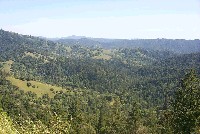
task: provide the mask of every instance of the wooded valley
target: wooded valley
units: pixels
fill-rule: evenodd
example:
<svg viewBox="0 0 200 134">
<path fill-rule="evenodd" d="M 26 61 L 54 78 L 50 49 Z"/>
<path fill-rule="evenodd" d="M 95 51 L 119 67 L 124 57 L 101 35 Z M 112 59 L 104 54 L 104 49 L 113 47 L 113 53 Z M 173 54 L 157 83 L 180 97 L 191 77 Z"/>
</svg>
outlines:
<svg viewBox="0 0 200 134">
<path fill-rule="evenodd" d="M 0 34 L 0 133 L 28 133 L 40 134 L 42 133 L 85 134 L 185 134 L 200 133 L 200 40 L 146 39 L 127 40 L 94 38 L 68 39 L 61 39 L 53 40 L 46 38 L 42 38 L 5 31 L 1 29 Z"/>
</svg>

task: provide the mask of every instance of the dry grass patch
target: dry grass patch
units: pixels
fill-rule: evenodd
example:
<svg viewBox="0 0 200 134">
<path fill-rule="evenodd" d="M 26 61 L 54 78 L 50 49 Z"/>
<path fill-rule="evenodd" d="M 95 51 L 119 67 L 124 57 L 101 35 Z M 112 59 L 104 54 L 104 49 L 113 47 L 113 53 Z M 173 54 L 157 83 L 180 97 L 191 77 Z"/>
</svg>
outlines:
<svg viewBox="0 0 200 134">
<path fill-rule="evenodd" d="M 36 54 L 29 52 L 25 52 L 25 56 L 31 56 L 33 58 L 40 58 L 42 56 L 40 54 Z"/>
<path fill-rule="evenodd" d="M 71 47 L 68 46 L 64 48 L 68 51 L 67 52 L 71 53 L 70 52 L 72 51 Z"/>
<path fill-rule="evenodd" d="M 110 60 L 112 57 L 108 55 L 101 55 L 97 56 L 92 57 L 95 59 L 99 59 Z"/>
<path fill-rule="evenodd" d="M 45 94 L 48 94 L 49 96 L 49 97 L 53 98 L 56 92 L 61 92 L 59 91 L 66 92 L 66 89 L 61 88 L 63 87 L 52 86 L 52 85 L 39 82 L 35 81 L 24 81 L 11 77 L 7 77 L 6 79 L 8 80 L 14 85 L 18 87 L 20 88 L 18 89 L 24 90 L 26 92 L 30 91 L 36 93 L 38 97 L 40 97 Z M 30 85 L 29 87 L 27 83 L 30 83 Z"/>
<path fill-rule="evenodd" d="M 108 55 L 111 54 L 111 50 L 105 49 L 104 48 L 103 53 Z"/>
</svg>

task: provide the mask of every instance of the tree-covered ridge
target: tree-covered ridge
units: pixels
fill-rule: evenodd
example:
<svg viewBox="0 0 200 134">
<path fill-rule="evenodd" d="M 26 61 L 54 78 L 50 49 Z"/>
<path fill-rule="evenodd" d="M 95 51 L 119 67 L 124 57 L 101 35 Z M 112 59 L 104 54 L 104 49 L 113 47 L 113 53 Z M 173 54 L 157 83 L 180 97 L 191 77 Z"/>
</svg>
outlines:
<svg viewBox="0 0 200 134">
<path fill-rule="evenodd" d="M 187 133 L 199 131 L 199 79 L 200 53 L 179 54 L 169 51 L 164 51 L 140 48 L 105 49 L 97 46 L 68 45 L 60 43 L 56 43 L 40 38 L 12 33 L 1 30 L 0 45 L 0 70 L 0 106 L 12 120 L 15 129 L 21 133 L 93 133 L 102 134 L 106 133 L 110 134 L 117 133 L 121 134 L 138 133 Z M 195 69 L 196 73 L 191 73 L 187 74 L 191 69 Z M 43 94 L 38 95 L 38 89 L 43 90 Z M 22 86 L 20 86 L 15 82 L 21 82 Z M 182 108 L 186 108 L 184 112 Z M 180 99 L 186 97 L 186 99 Z"/>
<path fill-rule="evenodd" d="M 62 39 L 54 40 L 54 42 L 58 42 L 63 43 L 67 45 L 72 45 L 91 46 L 96 46 L 101 47 L 106 49 L 113 48 L 140 48 L 157 50 L 164 51 L 164 50 L 171 51 L 177 53 L 185 53 L 200 52 L 200 46 L 199 48 L 200 43 L 200 40 L 198 39 L 193 40 L 177 39 L 134 39 L 130 40 L 124 39 L 112 39 L 94 38 L 82 38 L 80 39 Z"/>
<path fill-rule="evenodd" d="M 16 60 L 22 58 L 27 55 L 32 56 L 39 58 L 45 59 L 47 61 L 54 58 L 58 56 L 63 56 L 77 58 L 89 58 L 97 56 L 105 55 L 104 51 L 102 48 L 94 46 L 88 47 L 81 46 L 80 44 L 72 45 L 67 46 L 64 44 L 55 43 L 46 39 L 43 39 L 36 37 L 24 35 L 21 35 L 17 33 L 13 33 L 2 30 L 0 30 L 0 36 L 1 50 L 0 48 L 1 54 L 1 61 Z M 109 56 L 112 58 L 121 58 L 120 54 L 123 53 L 121 54 L 125 53 L 118 50 L 107 50 L 110 52 L 105 54 Z M 137 61 L 137 57 L 143 57 L 141 56 L 146 54 L 142 53 L 142 48 L 141 50 L 141 55 L 135 55 Z"/>
<path fill-rule="evenodd" d="M 42 54 L 45 56 L 46 56 L 50 54 L 49 51 L 55 50 L 56 52 L 56 47 L 53 42 L 47 41 L 36 37 L 25 35 L 21 35 L 17 33 L 13 33 L 2 30 L 0 30 L 0 46 L 1 46 L 0 50 L 1 52 L 0 59 L 4 61 L 9 60 L 16 60 L 20 57 L 23 57 L 24 53 L 27 52 L 33 52 L 37 53 Z"/>
</svg>

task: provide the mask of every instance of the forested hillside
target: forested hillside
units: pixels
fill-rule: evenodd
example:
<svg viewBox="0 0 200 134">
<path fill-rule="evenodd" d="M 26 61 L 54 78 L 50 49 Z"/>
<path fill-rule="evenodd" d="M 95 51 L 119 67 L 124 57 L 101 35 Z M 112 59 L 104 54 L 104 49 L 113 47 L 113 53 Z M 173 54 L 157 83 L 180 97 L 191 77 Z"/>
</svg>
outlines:
<svg viewBox="0 0 200 134">
<path fill-rule="evenodd" d="M 0 107 L 2 110 L 0 112 L 0 133 L 4 132 L 11 133 L 59 133 L 82 134 L 132 134 L 156 133 L 160 134 L 169 133 L 179 133 L 184 134 L 200 132 L 200 83 L 199 79 L 200 69 L 200 40 L 170 40 L 166 39 L 144 40 L 117 40 L 95 39 L 71 39 L 55 41 L 50 41 L 46 39 L 9 32 L 0 29 Z"/>
<path fill-rule="evenodd" d="M 117 48 L 140 48 L 157 50 L 164 51 L 171 51 L 177 53 L 186 53 L 199 52 L 200 50 L 199 46 L 200 42 L 200 40 L 198 39 L 193 40 L 177 39 L 133 39 L 129 40 L 125 39 L 112 39 L 94 38 L 90 38 L 82 37 L 84 38 L 72 39 L 57 39 L 53 41 L 63 43 L 69 45 L 73 45 L 92 46 L 96 46 L 101 47 L 106 49 Z"/>
</svg>

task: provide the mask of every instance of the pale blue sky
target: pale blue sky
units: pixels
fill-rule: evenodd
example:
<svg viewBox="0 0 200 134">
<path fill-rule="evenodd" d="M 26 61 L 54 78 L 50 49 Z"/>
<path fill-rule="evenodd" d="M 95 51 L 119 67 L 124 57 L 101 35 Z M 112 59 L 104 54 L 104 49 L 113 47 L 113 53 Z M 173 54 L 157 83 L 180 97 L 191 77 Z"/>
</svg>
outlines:
<svg viewBox="0 0 200 134">
<path fill-rule="evenodd" d="M 79 35 L 91 37 L 118 38 L 125 38 L 129 39 L 140 38 L 180 38 L 191 39 L 200 38 L 200 0 L 0 0 L 0 28 L 11 31 L 38 36 L 53 37 L 64 37 L 72 35 Z"/>
</svg>

